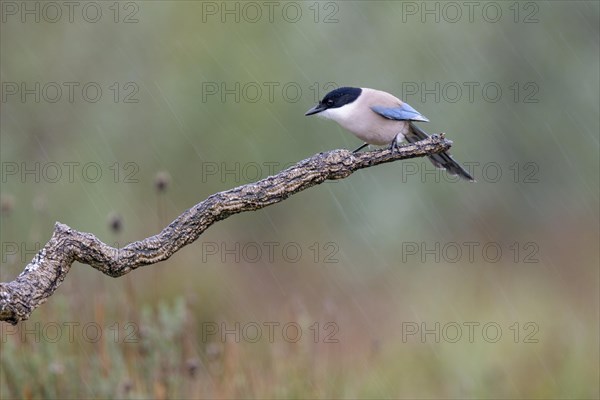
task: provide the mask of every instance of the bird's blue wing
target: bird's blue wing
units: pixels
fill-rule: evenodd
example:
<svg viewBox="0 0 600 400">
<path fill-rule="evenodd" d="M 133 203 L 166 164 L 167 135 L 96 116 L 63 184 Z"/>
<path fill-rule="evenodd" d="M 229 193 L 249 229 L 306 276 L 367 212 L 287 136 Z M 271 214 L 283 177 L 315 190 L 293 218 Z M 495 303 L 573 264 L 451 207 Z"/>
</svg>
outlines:
<svg viewBox="0 0 600 400">
<path fill-rule="evenodd" d="M 429 122 L 429 120 L 409 105 L 404 103 L 400 106 L 396 107 L 372 106 L 371 110 L 380 115 L 388 119 L 397 120 L 403 120 L 418 121 Z"/>
</svg>

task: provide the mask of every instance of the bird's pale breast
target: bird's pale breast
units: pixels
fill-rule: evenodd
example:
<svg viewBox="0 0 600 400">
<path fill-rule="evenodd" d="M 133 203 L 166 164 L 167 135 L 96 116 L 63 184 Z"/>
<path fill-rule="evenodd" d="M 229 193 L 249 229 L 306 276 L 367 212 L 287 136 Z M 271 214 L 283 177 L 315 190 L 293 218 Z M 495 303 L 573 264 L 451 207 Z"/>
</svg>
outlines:
<svg viewBox="0 0 600 400">
<path fill-rule="evenodd" d="M 322 113 L 324 117 L 335 120 L 344 128 L 348 130 L 367 143 L 375 145 L 381 145 L 390 144 L 398 134 L 404 134 L 409 128 L 408 122 L 387 119 L 376 113 L 371 110 L 371 106 L 398 107 L 403 103 L 400 100 L 389 93 L 365 88 L 359 98 L 355 101 L 342 107 L 326 110 Z"/>
</svg>

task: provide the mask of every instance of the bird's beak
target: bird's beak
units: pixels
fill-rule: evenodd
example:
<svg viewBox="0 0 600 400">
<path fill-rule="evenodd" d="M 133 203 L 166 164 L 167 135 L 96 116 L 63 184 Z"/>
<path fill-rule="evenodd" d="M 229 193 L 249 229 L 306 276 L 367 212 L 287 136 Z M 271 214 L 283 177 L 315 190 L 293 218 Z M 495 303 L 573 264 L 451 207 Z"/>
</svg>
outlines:
<svg viewBox="0 0 600 400">
<path fill-rule="evenodd" d="M 306 112 L 305 115 L 305 116 L 309 116 L 323 111 L 327 108 L 323 105 L 319 103 L 313 107 Z"/>
</svg>

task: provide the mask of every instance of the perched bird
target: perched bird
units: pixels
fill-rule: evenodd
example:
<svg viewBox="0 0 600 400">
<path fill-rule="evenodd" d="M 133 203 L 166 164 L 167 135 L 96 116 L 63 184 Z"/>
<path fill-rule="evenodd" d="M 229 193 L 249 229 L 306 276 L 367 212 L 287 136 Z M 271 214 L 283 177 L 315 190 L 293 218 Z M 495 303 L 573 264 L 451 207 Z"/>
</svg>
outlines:
<svg viewBox="0 0 600 400">
<path fill-rule="evenodd" d="M 325 118 L 333 120 L 365 142 L 356 152 L 370 144 L 377 145 L 389 145 L 392 150 L 396 148 L 399 141 L 406 139 L 410 144 L 428 137 L 427 133 L 414 124 L 415 121 L 428 122 L 430 121 L 409 105 L 389 93 L 368 88 L 341 87 L 327 93 L 321 101 L 305 113 L 306 116 L 317 114 Z M 445 169 L 452 175 L 457 175 L 466 180 L 475 181 L 472 176 L 446 152 L 443 152 L 428 156 L 435 167 Z"/>
</svg>

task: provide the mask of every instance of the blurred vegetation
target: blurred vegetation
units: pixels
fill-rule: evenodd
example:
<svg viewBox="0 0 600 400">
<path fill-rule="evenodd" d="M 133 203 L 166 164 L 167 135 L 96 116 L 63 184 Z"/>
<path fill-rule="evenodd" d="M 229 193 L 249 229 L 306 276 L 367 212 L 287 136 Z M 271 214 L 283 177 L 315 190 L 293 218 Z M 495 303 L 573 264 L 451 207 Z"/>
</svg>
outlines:
<svg viewBox="0 0 600 400">
<path fill-rule="evenodd" d="M 435 174 L 424 159 L 365 170 L 343 181 L 326 183 L 255 213 L 238 215 L 214 225 L 195 243 L 165 262 L 113 280 L 86 266 L 76 265 L 54 296 L 18 328 L 0 325 L 0 397 L 5 398 L 417 398 L 599 398 L 599 142 L 600 122 L 599 3 L 594 1 L 492 2 L 503 10 L 499 22 L 488 22 L 476 7 L 472 23 L 464 6 L 460 20 L 448 23 L 450 8 L 439 18 L 410 14 L 406 4 L 434 8 L 438 2 L 281 2 L 270 23 L 265 10 L 257 22 L 209 14 L 207 7 L 242 7 L 243 2 L 121 2 L 117 24 L 111 2 L 99 2 L 104 14 L 97 23 L 86 22 L 78 8 L 73 21 L 20 23 L 20 16 L 7 15 L 0 26 L 0 77 L 3 93 L 0 115 L 2 282 L 14 279 L 49 237 L 56 220 L 119 245 L 155 234 L 184 210 L 215 192 L 256 180 L 319 151 L 357 146 L 359 141 L 333 123 L 302 115 L 332 84 L 379 88 L 400 96 L 432 121 L 423 127 L 430 132 L 444 132 L 454 141 L 453 156 L 474 166 L 476 184 L 450 182 L 445 174 Z M 305 336 L 296 343 L 263 335 L 257 343 L 202 337 L 209 323 L 223 324 L 232 330 L 236 323 L 299 323 Z M 498 342 L 483 340 L 480 329 L 472 342 L 464 336 L 455 343 L 432 335 L 403 337 L 408 323 L 436 325 L 494 322 L 504 330 Z M 80 83 L 73 101 L 39 101 L 7 95 L 7 83 Z M 234 86 L 265 89 L 256 102 L 250 90 L 236 102 L 234 95 L 208 94 L 208 89 Z M 93 81 L 104 90 L 98 102 L 84 100 L 80 88 Z M 227 250 L 257 245 L 264 251 L 256 260 L 244 252 L 238 261 Z M 280 11 L 291 3 L 303 10 L 298 22 L 288 22 Z M 437 81 L 449 92 L 411 94 L 414 84 L 434 88 Z M 80 329 L 90 323 L 101 328 L 100 340 L 92 342 Z M 286 244 L 301 248 L 302 255 L 296 263 L 281 250 Z M 324 342 L 326 323 L 335 322 L 337 343 Z M 481 91 L 486 84 L 502 88 L 497 102 Z M 537 342 L 524 342 L 527 322 L 535 323 Z M 490 243 L 503 251 L 496 263 L 482 249 Z M 273 260 L 268 259 L 265 243 L 278 243 Z M 299 97 L 281 91 L 285 85 L 303 90 Z M 52 180 L 52 162 L 62 167 L 62 176 Z M 317 322 L 321 335 L 315 344 L 310 327 Z M 478 83 L 469 102 L 465 83 Z M 39 162 L 40 173 L 21 176 L 22 168 L 35 169 Z M 64 323 L 78 324 L 70 341 Z M 62 337 L 53 342 L 53 324 L 58 324 Z M 450 252 L 454 243 L 463 251 L 458 260 Z M 478 244 L 471 260 L 465 242 Z M 71 181 L 65 163 L 77 163 Z M 456 102 L 451 88 L 458 86 L 464 91 Z M 276 83 L 271 102 L 265 83 Z M 136 23 L 123 22 L 133 12 Z M 16 165 L 17 175 L 6 173 Z"/>
</svg>

